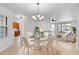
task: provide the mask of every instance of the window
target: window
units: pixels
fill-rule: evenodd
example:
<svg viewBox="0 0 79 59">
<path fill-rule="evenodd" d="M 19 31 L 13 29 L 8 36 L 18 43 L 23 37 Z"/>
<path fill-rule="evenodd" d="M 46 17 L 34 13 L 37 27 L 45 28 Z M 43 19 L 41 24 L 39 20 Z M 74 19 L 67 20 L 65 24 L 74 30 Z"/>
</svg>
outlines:
<svg viewBox="0 0 79 59">
<path fill-rule="evenodd" d="M 71 30 L 71 24 L 62 24 L 62 32 L 70 32 Z"/>
<path fill-rule="evenodd" d="M 7 36 L 7 17 L 0 15 L 0 38 L 3 38 Z"/>
<path fill-rule="evenodd" d="M 68 23 L 69 24 L 58 24 L 58 32 L 64 32 L 62 33 L 71 32 L 71 28 L 72 24 Z"/>
</svg>

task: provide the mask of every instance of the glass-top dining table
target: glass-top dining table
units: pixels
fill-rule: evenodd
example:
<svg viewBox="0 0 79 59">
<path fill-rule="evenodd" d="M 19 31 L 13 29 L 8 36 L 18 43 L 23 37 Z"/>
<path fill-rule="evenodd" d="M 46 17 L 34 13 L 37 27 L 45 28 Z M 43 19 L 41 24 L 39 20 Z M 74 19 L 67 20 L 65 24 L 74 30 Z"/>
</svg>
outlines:
<svg viewBox="0 0 79 59">
<path fill-rule="evenodd" d="M 28 38 L 28 41 L 30 45 L 34 45 L 35 50 L 38 51 L 39 51 L 41 47 L 40 44 L 40 43 L 44 42 L 48 40 L 48 38 Z"/>
</svg>

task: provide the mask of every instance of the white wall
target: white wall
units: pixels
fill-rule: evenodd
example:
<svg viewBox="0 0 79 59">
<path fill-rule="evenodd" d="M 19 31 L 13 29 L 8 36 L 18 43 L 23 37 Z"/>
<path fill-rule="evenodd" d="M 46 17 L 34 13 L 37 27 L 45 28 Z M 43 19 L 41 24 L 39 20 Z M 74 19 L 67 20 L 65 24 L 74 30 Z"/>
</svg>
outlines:
<svg viewBox="0 0 79 59">
<path fill-rule="evenodd" d="M 8 35 L 6 39 L 0 39 L 0 52 L 1 52 L 12 45 L 12 39 L 13 41 L 12 35 L 12 31 L 11 27 L 13 19 L 13 15 L 11 11 L 10 11 L 4 7 L 0 5 L 0 15 L 7 16 L 9 18 L 7 20 L 8 24 L 7 22 L 8 26 L 8 33 L 7 31 Z"/>
</svg>

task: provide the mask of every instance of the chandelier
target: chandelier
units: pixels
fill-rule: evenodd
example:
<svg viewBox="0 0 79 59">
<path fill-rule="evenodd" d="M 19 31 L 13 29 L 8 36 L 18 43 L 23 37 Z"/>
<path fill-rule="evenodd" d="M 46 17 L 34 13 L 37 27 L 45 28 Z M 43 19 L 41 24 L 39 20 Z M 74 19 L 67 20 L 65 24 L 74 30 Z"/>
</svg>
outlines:
<svg viewBox="0 0 79 59">
<path fill-rule="evenodd" d="M 33 20 L 36 21 L 40 21 L 44 19 L 44 16 L 41 16 L 39 13 L 39 3 L 36 3 L 37 7 L 37 13 L 36 11 L 37 14 L 32 16 Z"/>
</svg>

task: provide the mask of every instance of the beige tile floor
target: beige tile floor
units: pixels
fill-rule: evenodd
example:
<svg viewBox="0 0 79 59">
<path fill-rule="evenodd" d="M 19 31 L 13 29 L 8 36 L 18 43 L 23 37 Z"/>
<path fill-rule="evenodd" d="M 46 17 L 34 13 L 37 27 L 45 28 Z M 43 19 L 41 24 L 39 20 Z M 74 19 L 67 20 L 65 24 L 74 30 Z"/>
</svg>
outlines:
<svg viewBox="0 0 79 59">
<path fill-rule="evenodd" d="M 67 42 L 67 43 L 59 41 L 56 41 L 55 39 L 53 46 L 52 44 L 55 54 L 56 55 L 79 55 L 79 52 L 75 50 L 75 49 L 74 46 L 75 48 L 75 43 Z M 10 47 L 4 51 L 0 53 L 0 55 L 27 55 L 27 48 L 25 49 L 25 53 L 23 53 L 23 48 L 25 47 L 21 47 L 17 52 L 17 46 L 12 46 Z M 30 48 L 30 52 L 29 53 L 30 55 L 47 55 L 47 50 L 44 48 L 40 50 L 40 54 L 37 50 L 37 53 L 36 54 L 34 53 L 34 49 L 32 48 Z M 49 55 L 54 55 L 52 51 L 53 50 L 49 50 Z"/>
</svg>

